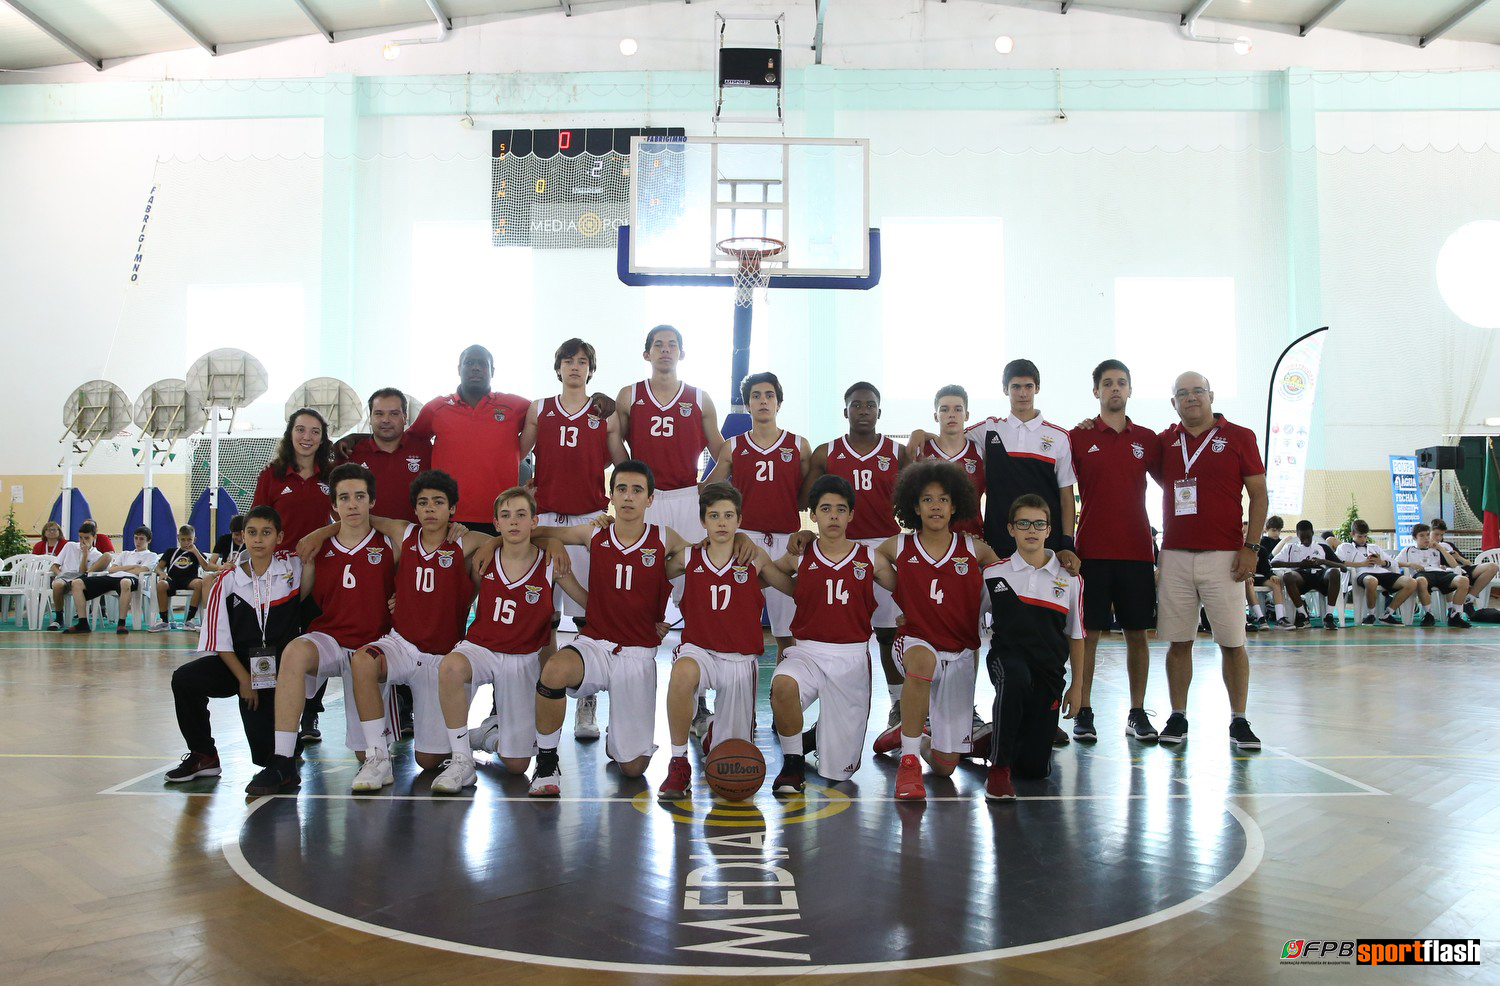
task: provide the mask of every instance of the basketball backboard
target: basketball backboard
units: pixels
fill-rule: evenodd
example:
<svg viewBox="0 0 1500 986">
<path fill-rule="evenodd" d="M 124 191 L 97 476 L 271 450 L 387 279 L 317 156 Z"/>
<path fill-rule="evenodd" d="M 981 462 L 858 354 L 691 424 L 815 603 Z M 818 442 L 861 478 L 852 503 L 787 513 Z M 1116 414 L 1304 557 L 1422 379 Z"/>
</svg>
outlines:
<svg viewBox="0 0 1500 986">
<path fill-rule="evenodd" d="M 630 211 L 627 272 L 652 279 L 729 277 L 738 263 L 715 246 L 730 237 L 769 237 L 786 243 L 786 249 L 763 266 L 773 281 L 810 278 L 868 279 L 872 271 L 872 239 L 869 224 L 869 143 L 865 139 L 732 137 L 643 138 L 632 139 Z"/>
</svg>

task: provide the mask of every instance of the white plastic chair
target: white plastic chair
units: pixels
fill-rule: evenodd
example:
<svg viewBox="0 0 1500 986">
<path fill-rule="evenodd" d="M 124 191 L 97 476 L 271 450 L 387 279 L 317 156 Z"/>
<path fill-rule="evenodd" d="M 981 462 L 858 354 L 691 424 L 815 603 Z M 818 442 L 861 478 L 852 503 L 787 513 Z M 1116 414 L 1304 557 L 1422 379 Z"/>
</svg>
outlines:
<svg viewBox="0 0 1500 986">
<path fill-rule="evenodd" d="M 1500 564 L 1500 548 L 1488 550 L 1480 553 L 1475 560 L 1475 565 L 1486 564 Z M 1497 580 L 1493 580 L 1483 591 L 1478 602 L 1478 608 L 1485 608 L 1489 606 L 1495 587 L 1495 581 L 1500 580 L 1497 576 Z"/>
<path fill-rule="evenodd" d="M 11 611 L 15 611 L 17 624 L 29 616 L 28 598 L 31 590 L 23 563 L 36 556 L 27 554 L 14 556 L 0 560 L 0 621 L 5 620 Z"/>
</svg>

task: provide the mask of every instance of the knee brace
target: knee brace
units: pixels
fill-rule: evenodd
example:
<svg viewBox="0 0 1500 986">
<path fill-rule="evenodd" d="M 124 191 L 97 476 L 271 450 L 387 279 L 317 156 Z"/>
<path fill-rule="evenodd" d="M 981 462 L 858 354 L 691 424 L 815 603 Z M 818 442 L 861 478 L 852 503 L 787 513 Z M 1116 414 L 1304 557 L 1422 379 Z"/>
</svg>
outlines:
<svg viewBox="0 0 1500 986">
<path fill-rule="evenodd" d="M 536 685 L 536 690 L 537 694 L 546 699 L 562 699 L 566 697 L 566 688 L 553 688 L 546 685 L 539 679 Z"/>
</svg>

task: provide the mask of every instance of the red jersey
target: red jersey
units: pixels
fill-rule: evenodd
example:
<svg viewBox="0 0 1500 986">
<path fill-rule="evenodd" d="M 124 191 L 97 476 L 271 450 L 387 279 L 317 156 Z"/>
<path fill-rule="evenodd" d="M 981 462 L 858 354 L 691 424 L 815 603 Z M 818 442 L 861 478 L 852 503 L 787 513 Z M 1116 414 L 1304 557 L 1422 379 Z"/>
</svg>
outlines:
<svg viewBox="0 0 1500 986">
<path fill-rule="evenodd" d="M 276 510 L 281 520 L 282 547 L 293 551 L 300 539 L 333 521 L 328 487 L 320 471 L 309 478 L 304 478 L 294 470 L 290 470 L 280 477 L 276 476 L 272 466 L 268 466 L 259 474 L 251 506 L 270 506 Z"/>
<path fill-rule="evenodd" d="M 1145 503 L 1148 473 L 1160 475 L 1162 443 L 1156 433 L 1128 420 L 1124 430 L 1118 433 L 1097 416 L 1092 426 L 1069 431 L 1073 465 L 1082 502 L 1075 539 L 1079 556 L 1085 559 L 1106 559 L 1154 562 L 1155 548 Z"/>
<path fill-rule="evenodd" d="M 672 588 L 665 574 L 666 557 L 665 530 L 661 525 L 647 525 L 638 541 L 627 546 L 617 539 L 615 524 L 592 535 L 589 560 L 590 585 L 583 636 L 627 646 L 656 648 L 660 642 L 655 625 L 663 620 Z"/>
<path fill-rule="evenodd" d="M 554 612 L 552 568 L 545 553 L 538 550 L 531 568 L 514 581 L 508 581 L 501 564 L 501 548 L 496 548 L 490 567 L 481 581 L 475 619 L 468 631 L 466 640 L 497 653 L 512 654 L 530 654 L 538 652 L 550 642 Z"/>
<path fill-rule="evenodd" d="M 539 510 L 572 516 L 583 515 L 605 510 L 608 505 L 604 475 L 613 461 L 608 442 L 608 425 L 590 402 L 573 414 L 566 413 L 560 397 L 552 397 L 536 402 L 537 426 L 534 450 L 536 495 Z"/>
<path fill-rule="evenodd" d="M 322 613 L 308 626 L 308 631 L 328 634 L 343 648 L 356 649 L 376 640 L 390 630 L 389 600 L 396 588 L 394 552 L 387 538 L 372 530 L 354 548 L 345 548 L 335 536 L 326 541 L 314 562 L 314 584 L 310 595 Z"/>
<path fill-rule="evenodd" d="M 856 453 L 843 436 L 826 445 L 826 473 L 848 480 L 856 494 L 856 508 L 845 534 L 851 540 L 884 539 L 897 534 L 900 529 L 894 518 L 892 500 L 899 465 L 898 444 L 888 437 L 880 436 L 878 442 L 870 452 L 862 456 Z"/>
<path fill-rule="evenodd" d="M 764 450 L 756 444 L 749 433 L 734 436 L 729 441 L 726 452 L 730 457 L 730 481 L 743 497 L 741 525 L 744 529 L 761 533 L 792 533 L 802 528 L 798 500 L 803 477 L 800 442 L 795 434 L 783 430 L 777 440 Z"/>
<path fill-rule="evenodd" d="M 803 554 L 799 564 L 794 596 L 795 612 L 790 630 L 796 639 L 830 643 L 860 643 L 868 641 L 872 631 L 872 619 L 875 608 L 873 565 L 869 548 L 857 544 L 839 563 L 828 562 L 815 540 Z"/>
<path fill-rule="evenodd" d="M 430 468 L 432 448 L 430 442 L 413 440 L 409 435 L 403 434 L 395 450 L 388 452 L 381 450 L 372 438 L 363 439 L 354 446 L 347 460 L 369 469 L 375 478 L 375 515 L 412 522 L 416 521 L 415 511 L 411 503 L 410 488 L 412 480 Z"/>
<path fill-rule="evenodd" d="M 921 638 L 939 651 L 953 652 L 978 648 L 980 604 L 984 589 L 983 578 L 970 536 L 954 534 L 946 552 L 939 559 L 928 555 L 917 534 L 902 534 L 898 543 L 896 600 L 906 618 L 900 635 Z"/>
<path fill-rule="evenodd" d="M 1243 479 L 1265 473 L 1254 433 L 1215 414 L 1213 427 L 1199 436 L 1190 436 L 1178 422 L 1160 433 L 1164 531 L 1162 550 L 1237 551 L 1245 541 L 1241 528 Z M 1174 497 L 1175 483 L 1187 474 L 1196 480 L 1197 513 L 1176 515 Z"/>
<path fill-rule="evenodd" d="M 983 451 L 973 439 L 966 439 L 965 445 L 956 455 L 950 456 L 939 447 L 935 439 L 929 439 L 922 447 L 913 451 L 917 458 L 929 458 L 948 461 L 962 469 L 974 488 L 977 496 L 982 499 L 986 489 Z M 984 537 L 982 508 L 975 517 L 962 521 L 956 521 L 950 526 L 955 533 Z"/>
<path fill-rule="evenodd" d="M 396 600 L 392 623 L 394 630 L 421 652 L 433 655 L 447 654 L 462 637 L 474 591 L 461 543 L 445 540 L 431 552 L 424 552 L 420 542 L 421 527 L 411 523 L 403 536 L 400 567 L 395 594 Z"/>
<path fill-rule="evenodd" d="M 712 651 L 735 654 L 758 655 L 765 651 L 761 617 L 764 600 L 755 565 L 737 565 L 732 555 L 722 568 L 715 568 L 704 550 L 688 548 L 684 556 L 685 572 L 681 609 L 684 619 L 682 641 Z"/>
<path fill-rule="evenodd" d="M 695 486 L 699 477 L 699 461 L 705 446 L 701 393 L 694 387 L 681 383 L 675 396 L 663 404 L 658 404 L 647 380 L 633 384 L 630 400 L 628 432 L 624 437 L 629 444 L 632 456 L 651 467 L 657 490 L 672 490 Z"/>
<path fill-rule="evenodd" d="M 488 525 L 493 524 L 493 503 L 498 494 L 517 484 L 519 472 L 519 441 L 529 406 L 527 399 L 504 393 L 487 394 L 472 408 L 456 393 L 426 403 L 406 433 L 414 442 L 432 441 L 431 467 L 444 471 L 458 483 L 460 497 L 454 519 Z"/>
<path fill-rule="evenodd" d="M 49 546 L 45 540 L 38 541 L 32 548 L 32 555 L 37 556 L 55 556 L 60 554 L 63 547 L 69 542 L 65 539 L 60 539 L 54 544 Z"/>
</svg>

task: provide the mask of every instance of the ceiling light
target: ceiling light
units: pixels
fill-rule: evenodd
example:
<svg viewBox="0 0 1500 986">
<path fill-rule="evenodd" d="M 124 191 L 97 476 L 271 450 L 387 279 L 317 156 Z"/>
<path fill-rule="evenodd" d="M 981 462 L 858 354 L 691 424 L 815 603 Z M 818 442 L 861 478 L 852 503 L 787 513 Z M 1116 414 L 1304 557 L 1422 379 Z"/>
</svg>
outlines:
<svg viewBox="0 0 1500 986">
<path fill-rule="evenodd" d="M 1240 36 L 1233 41 L 1233 49 L 1237 55 L 1248 55 L 1253 49 L 1251 39 L 1245 36 Z"/>
<path fill-rule="evenodd" d="M 633 56 L 638 50 L 638 43 L 632 38 L 623 38 L 619 44 L 619 49 L 622 55 L 627 56 Z"/>
<path fill-rule="evenodd" d="M 1485 419 L 1483 423 L 1487 427 L 1500 427 L 1500 417 L 1490 417 Z"/>
<path fill-rule="evenodd" d="M 401 50 L 400 45 L 394 42 L 387 42 L 382 49 L 382 54 L 385 60 L 394 60 L 398 58 Z"/>
<path fill-rule="evenodd" d="M 1014 39 L 1010 36 L 1002 35 L 997 37 L 994 44 L 997 52 L 1001 54 L 1010 54 L 1014 49 L 1015 44 Z"/>
</svg>

